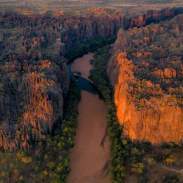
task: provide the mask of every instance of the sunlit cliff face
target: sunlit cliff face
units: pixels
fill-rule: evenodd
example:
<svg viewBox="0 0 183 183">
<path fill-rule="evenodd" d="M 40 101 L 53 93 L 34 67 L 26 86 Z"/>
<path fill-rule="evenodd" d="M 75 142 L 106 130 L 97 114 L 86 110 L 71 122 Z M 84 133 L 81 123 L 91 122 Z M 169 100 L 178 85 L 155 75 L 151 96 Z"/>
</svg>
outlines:
<svg viewBox="0 0 183 183">
<path fill-rule="evenodd" d="M 124 133 L 133 140 L 149 141 L 153 143 L 170 142 L 180 142 L 183 138 L 183 111 L 182 98 L 181 98 L 183 91 L 182 82 L 181 78 L 183 78 L 182 71 L 182 62 L 177 49 L 176 54 L 173 50 L 173 45 L 171 48 L 173 56 L 165 59 L 161 58 L 161 55 L 155 59 L 155 50 L 159 49 L 164 51 L 169 44 L 174 44 L 177 39 L 182 40 L 182 34 L 179 33 L 183 26 L 182 20 L 178 17 L 173 20 L 160 25 L 149 26 L 148 28 L 144 28 L 132 30 L 127 33 L 120 31 L 118 38 L 114 47 L 114 54 L 108 66 L 108 75 L 114 87 L 114 99 L 117 110 L 117 116 L 124 129 Z M 176 38 L 175 42 L 171 33 L 167 34 L 167 29 L 171 32 L 176 31 Z M 156 36 L 158 36 L 161 42 L 159 43 L 155 42 Z M 166 57 L 166 53 L 165 51 L 163 56 Z M 168 42 L 170 38 L 172 42 Z M 136 45 L 141 45 L 138 47 L 134 46 Z M 149 49 L 150 46 L 153 49 Z"/>
<path fill-rule="evenodd" d="M 138 106 L 143 106 L 143 109 L 139 110 L 136 104 L 133 94 L 133 90 L 130 85 L 140 82 L 134 78 L 133 71 L 134 66 L 132 61 L 128 60 L 125 53 L 122 52 L 117 54 L 113 63 L 113 69 L 116 64 L 118 68 L 118 75 L 115 82 L 114 89 L 115 93 L 114 94 L 114 98 L 117 109 L 117 116 L 120 122 L 124 127 L 124 131 L 127 136 L 134 140 L 145 140 L 149 141 L 153 143 L 168 142 L 172 141 L 177 142 L 181 141 L 183 137 L 183 112 L 182 108 L 174 105 L 173 103 L 173 99 L 169 96 L 163 96 L 159 99 L 160 98 L 152 97 L 149 101 L 143 100 L 138 101 Z"/>
</svg>

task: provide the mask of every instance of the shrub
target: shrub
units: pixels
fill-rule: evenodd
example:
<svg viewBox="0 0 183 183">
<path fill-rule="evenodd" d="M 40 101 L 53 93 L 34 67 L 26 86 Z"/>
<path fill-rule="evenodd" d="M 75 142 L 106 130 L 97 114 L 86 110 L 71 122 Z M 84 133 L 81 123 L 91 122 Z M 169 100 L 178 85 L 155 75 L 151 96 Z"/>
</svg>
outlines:
<svg viewBox="0 0 183 183">
<path fill-rule="evenodd" d="M 179 183 L 180 181 L 179 177 L 177 175 L 173 174 L 167 174 L 163 179 L 163 183 Z"/>
</svg>

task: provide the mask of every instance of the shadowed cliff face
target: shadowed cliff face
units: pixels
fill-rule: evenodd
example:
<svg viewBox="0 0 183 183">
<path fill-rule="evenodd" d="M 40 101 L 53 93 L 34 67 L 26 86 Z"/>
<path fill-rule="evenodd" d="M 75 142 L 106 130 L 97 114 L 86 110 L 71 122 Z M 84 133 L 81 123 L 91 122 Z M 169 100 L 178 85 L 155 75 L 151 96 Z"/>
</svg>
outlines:
<svg viewBox="0 0 183 183">
<path fill-rule="evenodd" d="M 45 43 L 46 41 L 51 42 L 53 41 L 59 43 L 55 46 L 60 49 L 60 54 L 65 56 L 68 52 L 70 53 L 74 52 L 77 47 L 83 43 L 87 44 L 87 41 L 90 40 L 100 38 L 110 38 L 111 36 L 115 36 L 118 30 L 122 25 L 122 13 L 117 11 L 108 10 L 102 9 L 92 9 L 87 11 L 80 15 L 69 15 L 57 16 L 41 15 L 25 16 L 15 13 L 10 13 L 0 14 L 0 26 L 7 28 L 11 25 L 12 28 L 17 27 L 24 30 L 23 34 L 24 34 L 25 39 L 23 40 L 27 50 L 31 49 L 38 44 L 44 45 L 44 49 L 48 47 Z"/>
<path fill-rule="evenodd" d="M 114 54 L 108 66 L 108 75 L 114 87 L 114 97 L 117 110 L 117 115 L 119 120 L 124 127 L 125 134 L 134 140 L 142 140 L 149 141 L 153 143 L 170 142 L 180 142 L 183 138 L 183 100 L 182 96 L 183 92 L 182 80 L 183 76 L 182 53 L 182 48 L 179 43 L 183 40 L 182 29 L 183 27 L 182 16 L 178 16 L 174 19 L 157 25 L 152 25 L 139 29 L 133 29 L 127 32 L 121 30 L 113 50 Z"/>
<path fill-rule="evenodd" d="M 136 27 L 141 27 L 147 25 L 151 23 L 158 23 L 158 22 L 173 18 L 175 16 L 183 13 L 183 8 L 169 8 L 158 11 L 156 10 L 146 11 L 140 15 L 135 15 L 133 14 L 129 15 L 125 15 L 123 12 L 117 11 L 106 10 L 101 8 L 95 8 L 97 9 L 92 9 L 85 15 L 78 17 L 72 17 L 66 18 L 63 22 L 63 29 L 61 37 L 63 48 L 63 54 L 66 55 L 70 50 L 74 50 L 82 43 L 89 44 L 89 41 L 94 40 L 97 38 L 104 39 L 108 39 L 113 36 L 117 36 L 116 35 L 118 31 L 122 26 L 125 29 Z"/>
<path fill-rule="evenodd" d="M 150 10 L 140 15 L 126 16 L 124 18 L 124 29 L 127 29 L 135 27 L 141 27 L 147 25 L 151 23 L 158 23 L 158 22 L 166 20 L 171 18 L 175 16 L 183 13 L 183 9 L 178 7 L 179 8 L 168 8 L 160 10 Z"/>
<path fill-rule="evenodd" d="M 45 135 L 51 132 L 56 122 L 60 123 L 62 118 L 63 112 L 63 92 L 64 88 L 62 87 L 63 83 L 67 83 L 68 82 L 65 76 L 64 69 L 56 65 L 52 62 L 48 60 L 37 61 L 37 64 L 30 64 L 28 65 L 25 63 L 22 65 L 14 61 L 14 62 L 5 63 L 0 65 L 1 81 L 0 114 L 1 112 L 0 133 L 0 148 L 13 150 L 17 148 L 29 148 L 31 142 L 34 142 L 41 139 L 44 139 Z"/>
<path fill-rule="evenodd" d="M 79 16 L 78 15 L 72 16 L 67 15 L 57 16 L 39 15 L 25 16 L 15 13 L 10 13 L 0 14 L 0 25 L 7 28 L 11 25 L 13 28 L 17 27 L 24 30 L 23 32 L 25 39 L 23 40 L 27 50 L 31 50 L 39 44 L 44 45 L 44 49 L 52 47 L 45 44 L 47 41 L 50 45 L 51 42 L 56 42 L 55 48 L 61 51 L 54 55 L 57 56 L 58 53 L 65 56 L 68 54 L 72 54 L 81 44 L 89 44 L 88 40 L 89 41 L 94 41 L 91 43 L 95 45 L 96 41 L 101 41 L 101 39 L 107 39 L 117 34 L 119 28 L 123 27 L 126 29 L 144 26 L 151 23 L 156 23 L 160 21 L 172 18 L 177 15 L 183 13 L 183 8 L 170 8 L 164 9 L 160 11 L 155 10 L 147 11 L 140 15 L 124 15 L 123 12 L 107 9 L 97 8 L 93 8 L 95 9 L 90 9 Z M 85 45 L 84 49 L 89 46 Z"/>
</svg>

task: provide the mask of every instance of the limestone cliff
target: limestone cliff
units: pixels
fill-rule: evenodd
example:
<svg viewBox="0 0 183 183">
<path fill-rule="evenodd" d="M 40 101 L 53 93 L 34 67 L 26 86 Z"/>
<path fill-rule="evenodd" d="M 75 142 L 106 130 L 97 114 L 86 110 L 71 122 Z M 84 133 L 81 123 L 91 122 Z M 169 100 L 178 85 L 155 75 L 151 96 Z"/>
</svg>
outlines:
<svg viewBox="0 0 183 183">
<path fill-rule="evenodd" d="M 114 87 L 114 98 L 117 110 L 117 116 L 120 122 L 124 127 L 124 133 L 133 140 L 138 140 L 149 141 L 153 143 L 170 142 L 179 142 L 183 140 L 183 100 L 182 96 L 183 92 L 182 80 L 183 76 L 183 72 L 182 57 L 180 56 L 181 48 L 177 45 L 180 40 L 182 40 L 182 34 L 180 33 L 182 29 L 182 16 L 178 16 L 174 20 L 158 25 L 152 25 L 140 29 L 136 29 L 125 32 L 121 30 L 113 50 L 114 54 L 109 63 L 107 71 L 112 84 Z M 156 52 L 158 50 L 162 51 L 162 55 Z M 175 47 L 177 48 L 176 52 L 172 49 Z M 166 51 L 169 47 L 171 51 Z M 159 43 L 157 40 L 158 37 Z"/>
</svg>

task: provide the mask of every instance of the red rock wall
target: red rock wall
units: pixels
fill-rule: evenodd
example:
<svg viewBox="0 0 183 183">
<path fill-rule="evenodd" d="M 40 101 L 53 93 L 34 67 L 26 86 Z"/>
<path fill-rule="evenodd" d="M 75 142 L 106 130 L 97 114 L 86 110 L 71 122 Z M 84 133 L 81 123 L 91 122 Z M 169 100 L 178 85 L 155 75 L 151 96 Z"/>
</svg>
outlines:
<svg viewBox="0 0 183 183">
<path fill-rule="evenodd" d="M 127 54 L 125 50 L 125 38 L 120 38 L 125 35 L 122 30 L 119 35 L 120 37 L 114 47 L 114 54 L 109 63 L 107 72 L 111 82 L 114 88 L 114 100 L 117 110 L 117 116 L 121 125 L 123 125 L 124 129 L 124 133 L 133 140 L 148 141 L 153 143 L 170 142 L 180 142 L 183 138 L 183 108 L 175 104 L 174 98 L 169 95 L 163 94 L 160 98 L 152 97 L 148 100 L 141 99 L 138 104 L 143 106 L 143 108 L 139 110 L 137 106 L 134 98 L 135 92 L 131 86 L 140 82 L 134 75 L 135 66 L 132 61 L 127 58 Z M 123 40 L 123 42 L 119 47 L 119 40 Z M 150 82 L 148 82 L 150 87 L 154 85 Z M 173 71 L 169 74 L 175 76 Z M 166 71 L 165 74 L 166 76 L 168 71 Z M 162 93 L 161 89 L 159 92 Z M 119 48 L 117 51 L 117 47 Z"/>
</svg>

